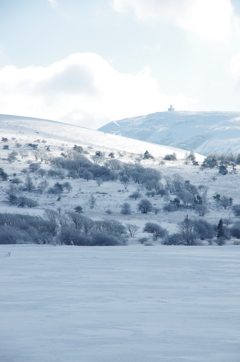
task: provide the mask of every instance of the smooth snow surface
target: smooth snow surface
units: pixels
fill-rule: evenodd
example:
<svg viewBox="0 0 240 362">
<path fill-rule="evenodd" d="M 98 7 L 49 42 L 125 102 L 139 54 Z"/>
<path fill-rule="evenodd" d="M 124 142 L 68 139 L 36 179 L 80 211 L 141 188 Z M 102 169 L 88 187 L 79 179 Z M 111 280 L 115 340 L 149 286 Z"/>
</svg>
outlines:
<svg viewBox="0 0 240 362">
<path fill-rule="evenodd" d="M 3 115 L 0 114 L 0 133 L 5 136 L 11 137 L 17 134 L 21 137 L 25 136 L 25 138 L 32 137 L 34 133 L 36 138 L 38 137 L 53 141 L 54 140 L 73 143 L 81 143 L 82 145 L 93 146 L 91 145 L 104 147 L 107 151 L 111 149 L 135 153 L 136 154 L 143 153 L 147 150 L 155 157 L 162 156 L 162 157 L 168 154 L 176 153 L 178 159 L 184 159 L 186 155 L 186 151 L 182 149 L 159 145 L 123 137 L 85 128 L 63 123 L 41 119 L 17 116 Z M 203 156 L 196 154 L 196 159 L 201 162 L 205 159 Z"/>
<path fill-rule="evenodd" d="M 240 270 L 239 266 L 240 254 L 240 246 L 177 247 L 136 245 L 120 247 L 90 247 L 18 245 L 5 245 L 0 247 L 1 280 L 0 339 L 0 362 L 7 362 L 236 362 L 240 360 Z M 8 252 L 12 252 L 10 257 L 4 257 Z"/>
<path fill-rule="evenodd" d="M 106 132 L 144 141 L 175 147 L 187 150 L 193 150 L 198 153 L 203 155 L 207 155 L 211 153 L 240 153 L 240 112 L 201 112 L 179 111 L 173 111 L 171 112 L 159 112 L 152 114 L 120 120 L 116 122 L 111 122 L 100 128 L 100 131 Z"/>
</svg>

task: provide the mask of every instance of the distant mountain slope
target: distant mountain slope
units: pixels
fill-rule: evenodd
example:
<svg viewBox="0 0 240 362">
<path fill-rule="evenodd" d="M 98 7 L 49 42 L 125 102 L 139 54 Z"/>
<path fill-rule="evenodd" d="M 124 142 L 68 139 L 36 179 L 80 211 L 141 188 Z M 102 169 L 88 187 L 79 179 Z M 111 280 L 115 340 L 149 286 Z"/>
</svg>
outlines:
<svg viewBox="0 0 240 362">
<path fill-rule="evenodd" d="M 54 139 L 64 142 L 74 143 L 84 145 L 104 148 L 107 150 L 113 150 L 129 152 L 129 153 L 142 154 L 147 150 L 155 157 L 163 157 L 168 154 L 176 153 L 178 159 L 184 159 L 186 151 L 166 146 L 163 146 L 127 138 L 81 127 L 63 123 L 41 119 L 25 117 L 5 115 L 0 115 L 0 137 L 16 137 L 17 133 L 21 135 L 21 138 L 25 137 L 27 141 L 32 142 L 33 138 L 43 138 L 47 141 L 49 139 L 53 140 Z M 203 161 L 204 157 L 197 154 L 197 161 Z"/>
<path fill-rule="evenodd" d="M 193 150 L 198 153 L 206 155 L 212 152 L 223 153 L 240 153 L 240 112 L 200 112 L 178 111 L 169 111 L 167 112 L 160 112 L 143 116 L 135 117 L 121 120 L 109 123 L 99 129 L 101 131 L 141 140 L 188 150 Z"/>
</svg>

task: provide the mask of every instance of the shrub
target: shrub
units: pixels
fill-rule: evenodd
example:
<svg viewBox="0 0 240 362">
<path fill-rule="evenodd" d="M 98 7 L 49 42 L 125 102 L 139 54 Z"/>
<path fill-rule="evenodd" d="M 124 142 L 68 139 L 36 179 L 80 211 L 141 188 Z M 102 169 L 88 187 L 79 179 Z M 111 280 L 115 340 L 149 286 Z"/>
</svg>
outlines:
<svg viewBox="0 0 240 362">
<path fill-rule="evenodd" d="M 93 179 L 93 175 L 92 172 L 90 172 L 86 170 L 83 170 L 85 171 L 81 174 L 81 178 L 82 178 L 88 181 Z"/>
<path fill-rule="evenodd" d="M 131 205 L 128 203 L 126 202 L 122 204 L 121 207 L 121 212 L 120 210 L 121 214 L 127 215 L 130 215 L 131 213 Z"/>
<path fill-rule="evenodd" d="M 30 143 L 27 145 L 30 147 L 34 150 L 36 150 L 38 148 L 38 144 L 34 144 Z"/>
<path fill-rule="evenodd" d="M 6 174 L 2 168 L 0 168 L 0 180 L 5 181 L 7 181 L 9 176 L 8 176 L 7 172 Z"/>
<path fill-rule="evenodd" d="M 156 191 L 155 191 L 157 188 L 158 182 L 155 180 L 149 180 L 151 181 L 147 181 L 143 183 L 144 187 L 149 191 L 154 191 L 156 194 Z"/>
<path fill-rule="evenodd" d="M 86 235 L 90 234 L 95 224 L 94 221 L 89 218 L 79 214 L 80 213 L 73 212 L 69 212 L 68 214 L 69 220 L 70 218 L 71 223 L 75 228 L 79 230 L 79 232 L 85 235 Z"/>
<path fill-rule="evenodd" d="M 205 216 L 208 212 L 209 214 L 209 210 L 207 206 L 205 205 L 196 205 L 195 208 L 195 212 L 200 216 Z"/>
<path fill-rule="evenodd" d="M 14 151 L 9 154 L 7 159 L 9 163 L 12 163 L 16 161 L 18 159 L 16 158 L 17 152 Z"/>
<path fill-rule="evenodd" d="M 1 226 L 0 229 L 0 244 L 15 244 L 19 242 L 31 242 L 30 237 L 27 233 L 23 231 L 18 228 L 7 226 Z"/>
<path fill-rule="evenodd" d="M 201 168 L 213 168 L 218 166 L 218 163 L 216 158 L 217 157 L 213 156 L 210 155 L 206 157 L 201 166 Z"/>
<path fill-rule="evenodd" d="M 225 209 L 226 209 L 232 206 L 233 200 L 231 197 L 228 197 L 224 195 L 222 196 L 221 197 L 219 203 L 219 205 L 223 207 Z"/>
<path fill-rule="evenodd" d="M 176 154 L 174 153 L 173 154 L 169 154 L 165 155 L 166 156 L 162 159 L 166 160 L 171 161 L 176 161 L 177 159 Z"/>
<path fill-rule="evenodd" d="M 62 185 L 63 190 L 64 189 L 68 189 L 67 190 L 69 193 L 72 189 L 72 187 L 70 183 L 68 182 L 64 182 Z"/>
<path fill-rule="evenodd" d="M 20 178 L 16 177 L 12 179 L 11 178 L 11 182 L 14 184 L 18 184 L 17 185 L 23 182 Z"/>
<path fill-rule="evenodd" d="M 235 204 L 237 205 L 232 206 L 232 209 L 235 216 L 240 216 L 240 204 Z"/>
<path fill-rule="evenodd" d="M 167 234 L 167 230 L 163 228 L 159 225 L 156 223 L 151 222 L 147 222 L 144 227 L 143 232 L 147 232 L 153 234 L 153 239 L 156 240 L 159 238 L 162 238 L 166 236 Z"/>
<path fill-rule="evenodd" d="M 220 165 L 219 168 L 219 173 L 223 175 L 226 175 L 228 172 L 227 166 L 225 165 Z"/>
<path fill-rule="evenodd" d="M 42 177 L 45 176 L 47 172 L 46 171 L 45 169 L 41 168 L 36 172 Z"/>
<path fill-rule="evenodd" d="M 169 203 L 164 205 L 163 207 L 163 211 L 172 212 L 178 210 L 178 206 L 170 200 L 170 201 Z"/>
<path fill-rule="evenodd" d="M 153 191 L 149 191 L 144 194 L 148 197 L 154 197 L 156 194 L 156 192 L 152 190 Z"/>
<path fill-rule="evenodd" d="M 168 235 L 163 239 L 162 243 L 165 245 L 182 245 L 183 243 L 182 239 L 182 235 L 179 233 L 173 233 L 175 234 Z"/>
<path fill-rule="evenodd" d="M 29 165 L 30 172 L 32 172 L 33 173 L 38 171 L 40 167 L 40 163 L 33 163 Z"/>
<path fill-rule="evenodd" d="M 142 244 L 143 244 L 149 241 L 150 240 L 146 237 L 142 237 L 144 238 L 139 238 L 138 241 Z"/>
<path fill-rule="evenodd" d="M 109 246 L 120 245 L 124 245 L 124 244 L 123 240 L 119 240 L 116 236 L 110 235 L 106 233 L 98 233 L 94 234 L 91 241 L 91 245 L 94 246 Z"/>
<path fill-rule="evenodd" d="M 202 219 L 197 219 L 199 220 L 195 220 L 194 225 L 194 229 L 197 234 L 198 237 L 203 240 L 206 239 L 212 239 L 215 235 L 215 233 L 213 225 Z"/>
<path fill-rule="evenodd" d="M 65 174 L 64 170 L 60 169 L 51 169 L 48 171 L 48 175 L 51 177 L 55 177 L 58 178 L 63 179 L 65 178 Z"/>
<path fill-rule="evenodd" d="M 231 228 L 230 231 L 232 236 L 238 239 L 240 239 L 240 222 L 236 222 Z"/>
<path fill-rule="evenodd" d="M 139 191 L 135 191 L 134 193 L 129 196 L 129 198 L 131 198 L 135 199 L 135 200 L 140 198 L 141 196 L 141 195 Z"/>
<path fill-rule="evenodd" d="M 25 206 L 30 208 L 37 207 L 39 205 L 38 202 L 30 198 L 24 197 L 18 197 L 17 199 L 17 203 L 18 207 L 25 207 Z"/>
<path fill-rule="evenodd" d="M 12 243 L 19 242 L 30 242 L 43 243 L 50 242 L 55 234 L 55 229 L 53 229 L 50 222 L 40 217 L 36 217 L 27 215 L 18 214 L 0 213 L 0 234 L 1 236 L 1 230 L 6 231 L 8 236 L 9 240 L 6 235 L 5 241 L 8 240 Z M 0 236 L 0 243 L 4 243 L 2 241 Z M 7 227 L 9 229 L 3 229 Z"/>
<path fill-rule="evenodd" d="M 105 211 L 106 214 L 111 215 L 112 214 L 112 210 L 108 209 Z"/>
<path fill-rule="evenodd" d="M 143 199 L 139 202 L 138 206 L 138 210 L 142 213 L 147 213 L 153 211 L 153 207 L 152 203 L 148 200 L 147 199 Z"/>
<path fill-rule="evenodd" d="M 82 153 L 83 151 L 83 147 L 81 146 L 74 145 L 73 149 L 75 152 Z"/>
<path fill-rule="evenodd" d="M 62 184 L 61 184 L 57 182 L 58 183 L 55 183 L 54 187 L 52 187 L 48 189 L 48 193 L 57 195 L 61 195 L 62 191 L 63 193 L 63 188 Z"/>
<path fill-rule="evenodd" d="M 126 234 L 126 229 L 123 224 L 116 220 L 108 219 L 109 220 L 100 221 L 96 221 L 94 225 L 95 232 L 98 232 L 115 236 L 118 238 L 124 237 Z"/>
<path fill-rule="evenodd" d="M 154 157 L 147 151 L 145 151 L 143 158 L 146 159 L 154 159 Z"/>
<path fill-rule="evenodd" d="M 61 230 L 58 238 L 60 242 L 61 243 L 67 245 L 71 245 L 84 246 L 91 245 L 91 238 L 85 235 L 81 234 L 78 233 L 80 232 L 76 229 L 72 228 L 69 226 L 65 228 L 62 228 Z"/>
<path fill-rule="evenodd" d="M 83 208 L 80 206 L 76 206 L 74 209 L 76 213 L 83 213 Z"/>
<path fill-rule="evenodd" d="M 69 170 L 67 177 L 70 178 L 76 179 L 80 178 L 77 172 L 72 170 L 70 172 Z"/>
</svg>

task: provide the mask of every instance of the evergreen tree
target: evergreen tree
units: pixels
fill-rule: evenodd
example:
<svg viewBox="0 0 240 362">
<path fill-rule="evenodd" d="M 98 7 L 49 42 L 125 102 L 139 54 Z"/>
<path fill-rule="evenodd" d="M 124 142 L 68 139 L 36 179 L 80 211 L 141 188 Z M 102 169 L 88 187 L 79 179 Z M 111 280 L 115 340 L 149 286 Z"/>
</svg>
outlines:
<svg viewBox="0 0 240 362">
<path fill-rule="evenodd" d="M 221 246 L 225 243 L 225 239 L 226 239 L 225 233 L 223 225 L 223 222 L 222 217 L 219 221 L 217 228 L 217 243 L 220 247 Z"/>
</svg>

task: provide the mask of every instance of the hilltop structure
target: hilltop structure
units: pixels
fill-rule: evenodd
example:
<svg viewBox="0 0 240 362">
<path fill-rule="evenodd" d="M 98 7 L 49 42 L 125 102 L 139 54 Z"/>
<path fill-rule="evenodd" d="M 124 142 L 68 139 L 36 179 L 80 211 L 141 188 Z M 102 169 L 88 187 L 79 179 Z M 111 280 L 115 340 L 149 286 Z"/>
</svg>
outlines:
<svg viewBox="0 0 240 362">
<path fill-rule="evenodd" d="M 170 107 L 168 109 L 169 112 L 175 111 L 175 108 L 174 110 L 173 105 L 170 105 Z"/>
</svg>

